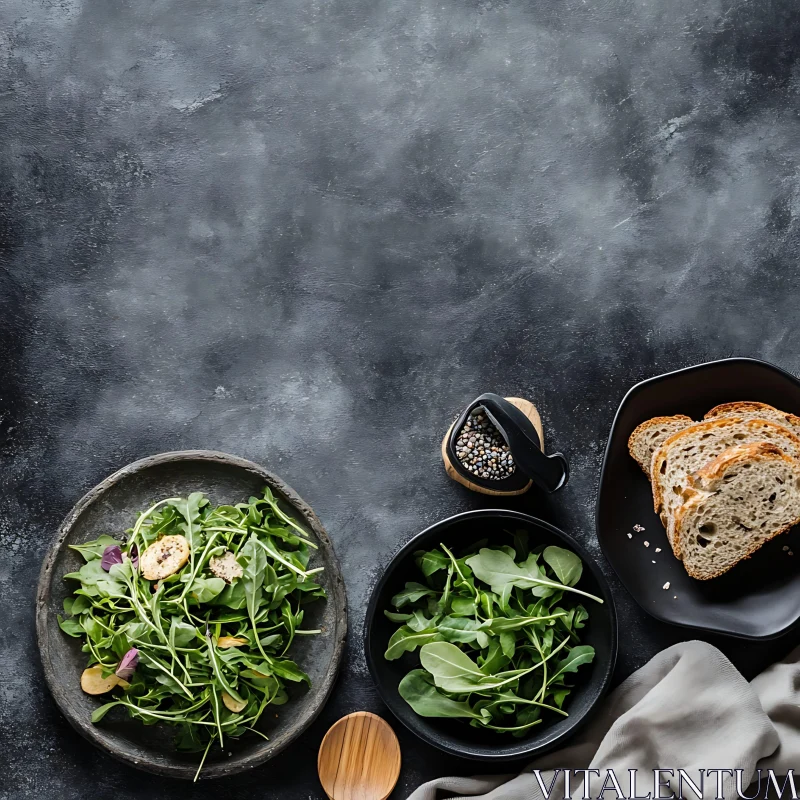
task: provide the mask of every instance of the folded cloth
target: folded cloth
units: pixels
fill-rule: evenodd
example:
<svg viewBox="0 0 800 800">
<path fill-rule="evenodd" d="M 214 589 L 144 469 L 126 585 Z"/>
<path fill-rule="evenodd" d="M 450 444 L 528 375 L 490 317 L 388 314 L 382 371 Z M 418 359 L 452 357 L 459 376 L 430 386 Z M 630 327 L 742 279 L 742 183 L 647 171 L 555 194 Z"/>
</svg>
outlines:
<svg viewBox="0 0 800 800">
<path fill-rule="evenodd" d="M 569 794 L 574 800 L 590 797 L 618 798 L 610 783 L 604 794 L 599 794 L 611 769 L 629 798 L 629 770 L 637 770 L 638 794 L 646 795 L 657 787 L 653 769 L 673 769 L 675 774 L 661 773 L 661 797 L 679 796 L 679 768 L 700 787 L 704 779 L 704 798 L 737 798 L 737 787 L 753 797 L 759 768 L 763 774 L 762 797 L 772 769 L 778 777 L 800 768 L 800 647 L 749 683 L 720 651 L 705 642 L 689 641 L 665 649 L 613 691 L 582 732 L 567 747 L 538 758 L 519 775 L 437 779 L 420 786 L 407 800 L 438 800 L 442 798 L 464 797 L 496 800 L 558 800 L 565 797 L 565 770 L 600 770 L 599 777 L 590 773 L 589 793 L 584 793 L 584 774 L 570 773 Z M 684 797 L 695 798 L 693 791 L 684 780 Z M 537 770 L 547 793 L 543 792 L 533 770 Z M 717 780 L 721 780 L 722 794 L 718 794 Z M 793 796 L 787 787 L 784 797 Z"/>
</svg>

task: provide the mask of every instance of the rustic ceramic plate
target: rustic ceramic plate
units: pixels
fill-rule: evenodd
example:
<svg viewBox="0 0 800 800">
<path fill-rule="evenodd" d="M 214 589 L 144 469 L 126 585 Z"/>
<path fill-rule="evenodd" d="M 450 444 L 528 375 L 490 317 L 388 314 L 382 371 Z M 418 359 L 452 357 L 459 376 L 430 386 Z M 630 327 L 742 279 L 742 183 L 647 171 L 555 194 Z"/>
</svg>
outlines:
<svg viewBox="0 0 800 800">
<path fill-rule="evenodd" d="M 769 639 L 781 635 L 800 618 L 800 531 L 796 528 L 780 536 L 726 574 L 710 581 L 692 580 L 672 553 L 663 527 L 653 508 L 650 482 L 628 452 L 627 439 L 636 426 L 650 417 L 683 413 L 699 420 L 716 404 L 733 401 L 760 401 L 800 415 L 800 380 L 772 364 L 747 358 L 732 358 L 695 366 L 646 380 L 633 387 L 622 400 L 611 429 L 601 473 L 596 518 L 597 534 L 602 549 L 624 584 L 643 609 L 658 619 L 679 625 L 751 639 Z M 791 556 L 783 548 L 788 546 L 795 555 Z M 636 533 L 636 524 L 645 529 Z"/>
<path fill-rule="evenodd" d="M 61 576 L 78 568 L 83 560 L 67 545 L 85 542 L 105 533 L 125 531 L 140 511 L 163 497 L 188 495 L 192 491 L 203 491 L 214 504 L 242 502 L 268 485 L 289 514 L 304 525 L 319 548 L 313 556 L 315 564 L 326 567 L 320 578 L 329 599 L 309 605 L 306 614 L 310 626 L 324 630 L 320 636 L 302 637 L 293 644 L 292 656 L 311 677 L 312 688 L 296 690 L 288 705 L 277 708 L 278 716 L 265 714 L 261 721 L 269 742 L 254 734 L 226 744 L 224 753 L 212 747 L 200 776 L 204 778 L 226 776 L 258 765 L 280 753 L 307 729 L 327 701 L 336 678 L 346 635 L 346 598 L 339 565 L 326 532 L 310 507 L 276 476 L 252 462 L 209 450 L 165 453 L 134 462 L 104 480 L 81 499 L 62 524 L 44 562 L 37 592 L 37 635 L 46 680 L 59 707 L 76 731 L 117 759 L 153 773 L 192 779 L 201 755 L 175 751 L 170 730 L 160 726 L 144 726 L 138 721 L 110 715 L 94 726 L 89 716 L 104 701 L 81 692 L 79 679 L 86 662 L 78 640 L 65 636 L 56 622 L 69 588 Z"/>
<path fill-rule="evenodd" d="M 400 721 L 423 740 L 451 754 L 483 761 L 501 761 L 521 758 L 545 752 L 572 735 L 588 718 L 609 686 L 617 655 L 617 620 L 613 598 L 605 577 L 588 552 L 570 536 L 547 523 L 522 513 L 508 510 L 477 510 L 450 517 L 421 532 L 395 554 L 373 591 L 367 610 L 365 625 L 365 650 L 370 673 L 384 702 Z M 472 727 L 463 720 L 419 717 L 398 693 L 398 685 L 407 672 L 419 666 L 419 653 L 407 653 L 398 660 L 387 661 L 384 656 L 390 637 L 398 627 L 384 616 L 383 611 L 389 607 L 390 599 L 410 580 L 418 580 L 420 574 L 414 559 L 414 552 L 444 543 L 455 549 L 485 538 L 493 546 L 511 543 L 506 530 L 527 529 L 531 544 L 557 545 L 569 548 L 583 559 L 584 568 L 578 587 L 603 598 L 603 604 L 585 602 L 591 616 L 581 637 L 582 643 L 592 645 L 596 652 L 595 661 L 580 677 L 565 706 L 569 716 L 533 728 L 524 738 L 504 737 L 492 731 Z"/>
</svg>

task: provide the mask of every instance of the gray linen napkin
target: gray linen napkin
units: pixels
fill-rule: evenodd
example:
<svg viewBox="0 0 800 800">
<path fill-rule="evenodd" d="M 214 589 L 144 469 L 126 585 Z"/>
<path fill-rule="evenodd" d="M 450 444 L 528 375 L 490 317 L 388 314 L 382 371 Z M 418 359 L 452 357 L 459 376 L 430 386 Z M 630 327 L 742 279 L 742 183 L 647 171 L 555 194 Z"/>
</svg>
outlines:
<svg viewBox="0 0 800 800">
<path fill-rule="evenodd" d="M 687 641 L 662 651 L 611 693 L 584 730 L 565 748 L 536 759 L 521 775 L 438 779 L 421 785 L 407 800 L 431 800 L 461 796 L 486 800 L 542 800 L 545 796 L 531 770 L 538 769 L 546 788 L 556 776 L 550 799 L 565 798 L 564 771 L 554 774 L 554 770 L 599 769 L 602 774 L 590 778 L 591 797 L 597 797 L 608 770 L 613 769 L 627 797 L 629 789 L 629 770 L 638 769 L 639 795 L 654 791 L 653 769 L 662 768 L 677 770 L 674 777 L 663 773 L 663 796 L 679 795 L 677 769 L 684 769 L 699 787 L 700 770 L 720 769 L 741 770 L 739 781 L 745 792 L 757 779 L 757 768 L 763 771 L 762 797 L 771 768 L 777 776 L 800 769 L 800 647 L 749 683 L 719 650 L 701 641 Z M 736 798 L 736 776 L 720 773 L 724 798 Z M 584 798 L 583 775 L 571 775 L 570 793 L 573 800 Z M 717 796 L 717 774 L 705 775 L 704 799 Z M 684 796 L 694 798 L 695 794 L 684 784 Z M 610 788 L 603 796 L 608 799 L 618 797 Z M 783 797 L 792 797 L 788 789 Z"/>
</svg>

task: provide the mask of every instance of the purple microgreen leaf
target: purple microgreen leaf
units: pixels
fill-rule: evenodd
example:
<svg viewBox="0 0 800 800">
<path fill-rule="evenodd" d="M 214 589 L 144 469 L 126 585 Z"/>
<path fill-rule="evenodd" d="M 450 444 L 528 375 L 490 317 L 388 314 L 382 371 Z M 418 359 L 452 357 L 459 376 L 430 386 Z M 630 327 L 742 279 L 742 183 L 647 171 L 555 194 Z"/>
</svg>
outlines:
<svg viewBox="0 0 800 800">
<path fill-rule="evenodd" d="M 105 548 L 101 560 L 101 568 L 108 573 L 113 565 L 123 563 L 122 553 L 119 545 L 110 545 Z"/>
<path fill-rule="evenodd" d="M 138 548 L 135 543 L 131 545 L 128 554 L 133 566 L 136 571 L 139 567 L 139 561 Z"/>
<path fill-rule="evenodd" d="M 135 648 L 131 648 L 123 657 L 118 666 L 115 673 L 118 677 L 124 680 L 130 680 L 139 662 L 139 651 Z"/>
</svg>

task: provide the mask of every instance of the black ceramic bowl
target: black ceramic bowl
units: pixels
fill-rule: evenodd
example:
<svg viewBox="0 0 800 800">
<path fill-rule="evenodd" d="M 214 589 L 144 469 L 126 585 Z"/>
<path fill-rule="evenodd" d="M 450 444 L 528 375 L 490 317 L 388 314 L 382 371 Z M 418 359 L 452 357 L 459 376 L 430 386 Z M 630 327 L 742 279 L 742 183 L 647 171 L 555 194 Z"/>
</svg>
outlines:
<svg viewBox="0 0 800 800">
<path fill-rule="evenodd" d="M 202 754 L 177 751 L 173 744 L 174 731 L 161 725 L 146 726 L 123 715 L 110 714 L 96 726 L 90 722 L 91 713 L 106 700 L 82 693 L 79 680 L 86 661 L 78 640 L 65 636 L 57 624 L 63 601 L 73 588 L 62 576 L 79 568 L 82 559 L 67 545 L 85 542 L 108 532 L 123 532 L 142 510 L 163 497 L 185 496 L 193 491 L 203 491 L 214 504 L 242 502 L 268 484 L 283 508 L 304 526 L 319 549 L 314 551 L 313 564 L 326 567 L 319 577 L 328 594 L 327 601 L 309 604 L 306 619 L 310 627 L 323 629 L 322 635 L 303 637 L 293 645 L 291 655 L 311 677 L 311 689 L 289 687 L 290 703 L 262 716 L 258 727 L 270 737 L 268 742 L 253 733 L 236 740 L 226 740 L 225 752 L 211 748 L 200 778 L 227 776 L 258 765 L 277 755 L 302 734 L 315 719 L 331 693 L 342 655 L 346 630 L 346 598 L 338 563 L 324 528 L 310 507 L 276 476 L 256 464 L 236 457 L 211 451 L 186 451 L 160 454 L 131 464 L 104 480 L 81 499 L 62 524 L 44 562 L 37 594 L 37 634 L 45 677 L 58 706 L 76 731 L 117 759 L 155 774 L 192 779 Z"/>
<path fill-rule="evenodd" d="M 617 650 L 617 622 L 613 599 L 605 578 L 586 550 L 572 538 L 548 523 L 518 512 L 505 510 L 478 510 L 457 515 L 436 524 L 417 535 L 395 555 L 373 591 L 367 611 L 365 625 L 365 645 L 367 662 L 373 679 L 382 698 L 393 713 L 405 726 L 425 741 L 451 754 L 486 761 L 510 760 L 544 752 L 574 733 L 587 718 L 607 689 L 613 672 Z M 384 654 L 390 637 L 398 627 L 384 616 L 383 611 L 390 608 L 389 601 L 409 580 L 420 580 L 420 574 L 414 560 L 414 551 L 429 549 L 441 543 L 453 548 L 460 548 L 484 538 L 493 546 L 512 543 L 506 530 L 527 529 L 532 544 L 557 545 L 566 547 L 581 557 L 585 568 L 578 588 L 603 598 L 604 603 L 585 602 L 591 616 L 582 635 L 582 642 L 595 647 L 596 657 L 590 668 L 582 669 L 565 706 L 569 716 L 534 727 L 528 736 L 519 739 L 470 726 L 466 721 L 419 717 L 398 693 L 399 682 L 409 670 L 419 666 L 418 653 L 407 654 L 395 661 L 385 661 Z"/>
</svg>

